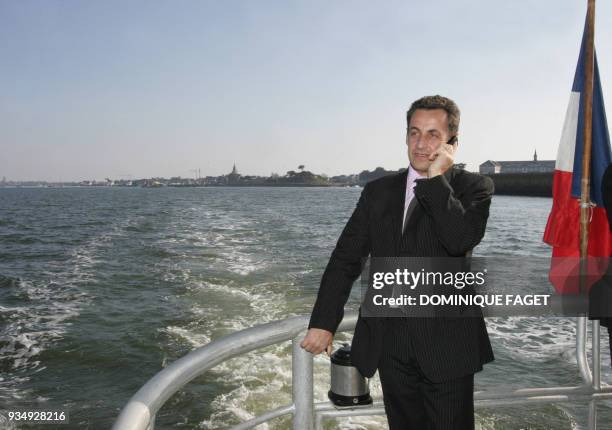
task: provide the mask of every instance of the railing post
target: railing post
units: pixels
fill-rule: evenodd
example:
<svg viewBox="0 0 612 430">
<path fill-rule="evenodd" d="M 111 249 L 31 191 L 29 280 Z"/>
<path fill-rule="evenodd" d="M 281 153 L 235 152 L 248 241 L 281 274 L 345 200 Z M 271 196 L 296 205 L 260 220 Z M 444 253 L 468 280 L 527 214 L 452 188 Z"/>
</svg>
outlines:
<svg viewBox="0 0 612 430">
<path fill-rule="evenodd" d="M 592 374 L 588 364 L 586 349 L 587 327 L 587 317 L 576 317 L 576 354 L 577 364 L 582 378 L 585 384 L 592 386 L 593 382 Z"/>
<path fill-rule="evenodd" d="M 147 425 L 147 430 L 154 430 L 155 426 L 156 415 L 153 415 L 151 418 L 151 419 L 148 426 Z"/>
<path fill-rule="evenodd" d="M 295 408 L 293 419 L 293 430 L 314 430 L 314 411 L 313 388 L 313 358 L 312 354 L 303 349 L 300 344 L 305 334 L 301 333 L 292 340 L 292 385 L 293 401 Z"/>
<path fill-rule="evenodd" d="M 588 429 L 591 430 L 597 430 L 597 407 L 596 400 L 594 399 L 589 402 L 588 424 Z"/>
<path fill-rule="evenodd" d="M 600 320 L 592 320 L 592 381 L 594 390 L 599 391 L 601 388 L 601 378 L 600 333 Z M 589 402 L 589 430 L 597 430 L 597 404 L 595 398 Z"/>
<path fill-rule="evenodd" d="M 595 390 L 599 390 L 601 387 L 601 367 L 600 334 L 600 320 L 592 320 L 592 364 L 593 386 Z"/>
</svg>

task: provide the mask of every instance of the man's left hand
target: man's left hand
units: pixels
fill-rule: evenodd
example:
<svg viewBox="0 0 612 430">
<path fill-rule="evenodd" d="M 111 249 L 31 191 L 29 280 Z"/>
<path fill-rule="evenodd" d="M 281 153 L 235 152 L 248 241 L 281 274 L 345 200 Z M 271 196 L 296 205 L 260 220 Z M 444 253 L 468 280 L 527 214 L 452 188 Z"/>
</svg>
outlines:
<svg viewBox="0 0 612 430">
<path fill-rule="evenodd" d="M 454 161 L 454 153 L 456 149 L 456 145 L 451 145 L 444 143 L 434 152 L 433 152 L 429 158 L 432 162 L 428 169 L 428 179 L 442 174 L 449 168 L 453 165 Z"/>
</svg>

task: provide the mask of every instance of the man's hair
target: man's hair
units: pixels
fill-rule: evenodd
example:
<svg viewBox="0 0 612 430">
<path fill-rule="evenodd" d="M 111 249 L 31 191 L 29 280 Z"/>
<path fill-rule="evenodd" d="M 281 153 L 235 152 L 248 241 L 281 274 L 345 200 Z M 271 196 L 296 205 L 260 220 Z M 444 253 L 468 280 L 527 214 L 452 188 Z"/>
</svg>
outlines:
<svg viewBox="0 0 612 430">
<path fill-rule="evenodd" d="M 419 99 L 412 103 L 412 104 L 406 115 L 407 121 L 407 126 L 409 127 L 411 118 L 414 112 L 418 109 L 425 109 L 430 110 L 437 109 L 441 109 L 447 112 L 448 118 L 448 126 L 450 134 L 454 135 L 458 132 L 460 117 L 460 110 L 454 101 L 448 98 L 438 95 L 426 96 Z"/>
</svg>

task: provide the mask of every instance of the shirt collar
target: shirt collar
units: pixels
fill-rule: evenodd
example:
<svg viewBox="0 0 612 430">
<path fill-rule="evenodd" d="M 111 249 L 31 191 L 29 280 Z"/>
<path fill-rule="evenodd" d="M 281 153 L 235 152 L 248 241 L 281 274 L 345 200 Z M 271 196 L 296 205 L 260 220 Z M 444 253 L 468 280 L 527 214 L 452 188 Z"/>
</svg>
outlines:
<svg viewBox="0 0 612 430">
<path fill-rule="evenodd" d="M 412 183 L 417 179 L 422 179 L 427 177 L 419 174 L 416 170 L 409 165 L 408 169 L 407 182 L 409 183 L 413 182 Z"/>
</svg>

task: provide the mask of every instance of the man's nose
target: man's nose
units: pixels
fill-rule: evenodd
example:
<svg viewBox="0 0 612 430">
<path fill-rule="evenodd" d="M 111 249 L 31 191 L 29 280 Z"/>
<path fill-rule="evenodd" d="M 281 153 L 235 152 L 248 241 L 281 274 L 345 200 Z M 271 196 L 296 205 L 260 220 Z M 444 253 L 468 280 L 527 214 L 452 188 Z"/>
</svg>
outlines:
<svg viewBox="0 0 612 430">
<path fill-rule="evenodd" d="M 415 147 L 419 149 L 423 149 L 426 147 L 427 143 L 423 136 L 417 136 L 416 138 Z"/>
</svg>

